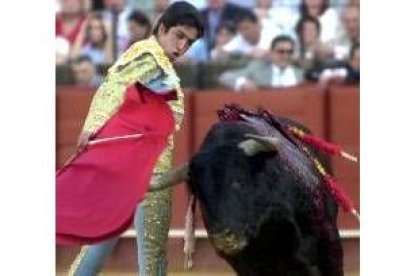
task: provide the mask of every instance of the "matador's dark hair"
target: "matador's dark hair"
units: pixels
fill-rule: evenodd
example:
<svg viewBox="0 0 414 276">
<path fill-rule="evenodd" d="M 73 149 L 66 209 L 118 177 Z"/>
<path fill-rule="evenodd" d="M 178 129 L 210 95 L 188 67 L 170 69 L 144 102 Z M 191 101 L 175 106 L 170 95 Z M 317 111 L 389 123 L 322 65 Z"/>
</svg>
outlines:
<svg viewBox="0 0 414 276">
<path fill-rule="evenodd" d="M 187 2 L 183 1 L 178 1 L 180 2 L 175 2 L 169 6 L 165 12 L 161 16 L 157 21 L 152 34 L 157 35 L 159 27 L 161 23 L 164 25 L 167 31 L 172 27 L 179 25 L 194 27 L 197 29 L 197 38 L 201 38 L 204 34 L 204 24 L 201 15 L 197 9 L 192 5 Z"/>
</svg>

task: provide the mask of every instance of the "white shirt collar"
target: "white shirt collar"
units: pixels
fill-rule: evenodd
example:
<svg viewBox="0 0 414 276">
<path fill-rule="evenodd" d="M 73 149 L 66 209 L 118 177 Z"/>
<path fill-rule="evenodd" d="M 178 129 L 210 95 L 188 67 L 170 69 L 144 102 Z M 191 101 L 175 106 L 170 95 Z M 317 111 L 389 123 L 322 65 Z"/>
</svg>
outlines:
<svg viewBox="0 0 414 276">
<path fill-rule="evenodd" d="M 278 66 L 274 64 L 272 64 L 272 87 L 284 87 L 296 85 L 298 82 L 295 72 L 294 68 L 291 66 L 285 67 L 287 68 L 282 69 Z"/>
</svg>

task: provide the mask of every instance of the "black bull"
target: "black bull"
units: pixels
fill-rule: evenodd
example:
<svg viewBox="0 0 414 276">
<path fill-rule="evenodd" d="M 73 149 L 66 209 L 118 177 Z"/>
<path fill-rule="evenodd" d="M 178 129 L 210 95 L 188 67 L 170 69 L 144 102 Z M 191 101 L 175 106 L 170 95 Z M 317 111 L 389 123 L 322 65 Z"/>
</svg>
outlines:
<svg viewBox="0 0 414 276">
<path fill-rule="evenodd" d="M 337 205 L 330 194 L 326 189 L 322 179 L 306 155 L 276 130 L 271 136 L 278 138 L 278 144 L 274 147 L 256 137 L 252 138 L 251 134 L 264 136 L 250 124 L 245 122 L 219 122 L 211 128 L 199 150 L 190 161 L 187 175 L 190 189 L 199 201 L 208 235 L 218 255 L 225 259 L 239 275 L 322 275 L 330 276 L 343 275 L 342 261 L 343 255 L 339 234 L 336 224 L 337 212 Z"/>
</svg>

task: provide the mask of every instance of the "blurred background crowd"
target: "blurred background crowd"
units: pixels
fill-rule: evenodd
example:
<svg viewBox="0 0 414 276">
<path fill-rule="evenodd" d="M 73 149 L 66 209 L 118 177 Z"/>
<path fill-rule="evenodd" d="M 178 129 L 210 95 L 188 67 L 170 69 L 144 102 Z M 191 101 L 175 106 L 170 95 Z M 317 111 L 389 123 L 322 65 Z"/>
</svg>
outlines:
<svg viewBox="0 0 414 276">
<path fill-rule="evenodd" d="M 205 21 L 206 35 L 194 44 L 176 66 L 184 87 L 201 89 L 222 86 L 236 91 L 252 91 L 265 87 L 286 87 L 298 85 L 304 82 L 319 82 L 323 84 L 334 82 L 359 83 L 359 0 L 187 0 L 201 11 Z M 99 86 L 107 69 L 130 45 L 151 35 L 153 24 L 157 18 L 174 0 L 56 0 L 56 84 L 72 84 L 92 86 Z"/>
</svg>

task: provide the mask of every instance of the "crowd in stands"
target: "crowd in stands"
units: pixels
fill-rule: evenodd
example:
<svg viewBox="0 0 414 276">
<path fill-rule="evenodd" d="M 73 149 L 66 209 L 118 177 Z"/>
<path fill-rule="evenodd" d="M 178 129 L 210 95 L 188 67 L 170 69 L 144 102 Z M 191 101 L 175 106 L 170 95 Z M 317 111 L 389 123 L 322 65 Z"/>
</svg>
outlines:
<svg viewBox="0 0 414 276">
<path fill-rule="evenodd" d="M 300 84 L 305 81 L 313 81 L 322 83 L 337 82 L 359 83 L 359 0 L 187 0 L 202 11 L 206 30 L 204 37 L 193 44 L 184 57 L 179 60 L 180 64 L 195 63 L 220 63 L 243 59 L 248 61 L 244 67 L 223 72 L 218 79 L 219 83 L 236 91 L 251 91 L 263 87 L 287 87 Z M 152 26 L 159 16 L 174 0 L 56 0 L 56 66 L 70 66 L 75 82 L 81 85 L 98 85 L 102 78 L 94 67 L 101 65 L 111 65 L 131 44 L 151 36 Z"/>
</svg>

